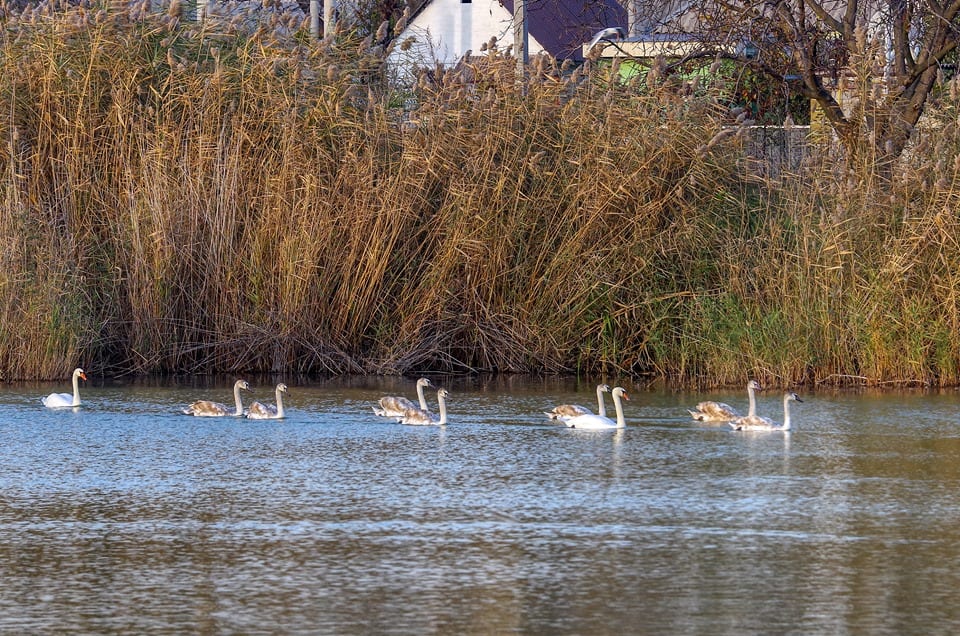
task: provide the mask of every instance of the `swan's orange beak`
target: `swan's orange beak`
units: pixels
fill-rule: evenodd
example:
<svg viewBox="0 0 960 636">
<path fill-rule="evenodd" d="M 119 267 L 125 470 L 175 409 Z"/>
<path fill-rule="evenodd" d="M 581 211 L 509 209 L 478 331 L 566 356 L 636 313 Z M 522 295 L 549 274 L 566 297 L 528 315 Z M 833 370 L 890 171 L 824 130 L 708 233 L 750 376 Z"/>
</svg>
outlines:
<svg viewBox="0 0 960 636">
<path fill-rule="evenodd" d="M 80 373 L 79 376 L 82 379 L 86 381 L 87 379 L 85 373 Z"/>
<path fill-rule="evenodd" d="M 625 400 L 629 401 L 630 399 L 627 393 L 625 392 L 622 393 L 622 398 Z"/>
</svg>

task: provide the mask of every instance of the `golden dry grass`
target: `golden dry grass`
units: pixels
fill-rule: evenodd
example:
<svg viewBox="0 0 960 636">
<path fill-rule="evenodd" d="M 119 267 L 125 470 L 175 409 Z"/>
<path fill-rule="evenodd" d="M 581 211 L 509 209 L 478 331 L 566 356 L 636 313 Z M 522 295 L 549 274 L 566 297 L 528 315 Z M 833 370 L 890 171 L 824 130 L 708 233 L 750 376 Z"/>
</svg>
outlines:
<svg viewBox="0 0 960 636">
<path fill-rule="evenodd" d="M 893 184 L 877 184 L 869 172 L 849 176 L 825 158 L 777 181 L 758 182 L 743 170 L 742 134 L 722 132 L 730 117 L 708 87 L 688 96 L 681 85 L 619 85 L 605 69 L 588 69 L 572 78 L 541 61 L 522 95 L 517 92 L 511 59 L 494 58 L 420 83 L 416 108 L 404 122 L 380 76 L 380 59 L 356 43 L 334 47 L 259 34 L 209 32 L 169 14 L 135 16 L 67 10 L 26 21 L 8 20 L 0 44 L 0 367 L 4 378 L 66 376 L 76 365 L 107 371 L 406 373 L 425 371 L 602 372 L 668 377 L 699 384 L 741 383 L 748 376 L 771 382 L 863 381 L 956 384 L 960 379 L 957 301 L 960 279 L 957 97 L 946 93 L 931 118 L 945 126 L 922 140 Z"/>
</svg>

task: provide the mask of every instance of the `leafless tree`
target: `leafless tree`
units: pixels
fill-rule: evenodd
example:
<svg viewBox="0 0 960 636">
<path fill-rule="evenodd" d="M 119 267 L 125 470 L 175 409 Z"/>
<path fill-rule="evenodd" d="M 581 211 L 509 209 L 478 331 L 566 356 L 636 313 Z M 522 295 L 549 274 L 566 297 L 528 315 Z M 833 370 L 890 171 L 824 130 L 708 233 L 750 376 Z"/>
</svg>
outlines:
<svg viewBox="0 0 960 636">
<path fill-rule="evenodd" d="M 674 3 L 670 12 L 657 9 L 665 4 L 658 0 L 623 0 L 647 20 L 643 30 L 693 33 L 702 41 L 693 57 L 728 59 L 758 71 L 817 103 L 836 133 L 850 161 L 868 161 L 887 168 L 902 154 L 944 70 L 952 73 L 960 37 L 960 0 L 692 0 L 682 5 Z"/>
</svg>

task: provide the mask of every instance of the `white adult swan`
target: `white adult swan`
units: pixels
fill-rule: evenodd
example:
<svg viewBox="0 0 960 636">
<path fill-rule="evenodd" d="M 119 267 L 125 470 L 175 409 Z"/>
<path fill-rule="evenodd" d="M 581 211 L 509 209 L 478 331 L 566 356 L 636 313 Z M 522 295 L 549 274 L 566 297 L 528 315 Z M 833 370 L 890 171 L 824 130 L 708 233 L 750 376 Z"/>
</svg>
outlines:
<svg viewBox="0 0 960 636">
<path fill-rule="evenodd" d="M 425 409 L 410 408 L 397 420 L 402 424 L 411 425 L 431 425 L 444 426 L 447 422 L 447 413 L 445 399 L 449 394 L 446 389 L 440 388 L 437 393 L 437 397 L 439 405 L 439 417 Z"/>
<path fill-rule="evenodd" d="M 241 417 L 244 415 L 240 392 L 241 389 L 250 391 L 250 387 L 247 381 L 243 380 L 237 380 L 234 385 L 235 410 L 232 413 L 229 407 L 223 404 L 206 400 L 199 400 L 192 403 L 187 408 L 183 410 L 184 414 L 202 417 L 215 417 L 230 416 Z"/>
<path fill-rule="evenodd" d="M 750 431 L 789 431 L 791 428 L 791 421 L 789 407 L 789 402 L 794 401 L 803 402 L 794 392 L 788 392 L 784 394 L 783 402 L 784 410 L 784 420 L 782 424 L 778 424 L 767 418 L 755 415 L 742 417 L 730 422 L 730 426 L 735 430 Z"/>
<path fill-rule="evenodd" d="M 612 396 L 616 412 L 616 422 L 607 417 L 593 414 L 585 414 L 562 420 L 568 427 L 580 429 L 620 429 L 626 427 L 621 399 L 630 400 L 624 388 L 617 387 L 612 390 Z"/>
<path fill-rule="evenodd" d="M 373 411 L 376 416 L 399 418 L 404 416 L 405 412 L 412 409 L 417 411 L 418 407 L 407 398 L 398 396 L 385 396 L 378 401 L 379 407 L 373 407 Z M 420 378 L 416 384 L 416 388 L 419 401 L 419 410 L 428 411 L 426 400 L 424 394 L 424 388 L 434 386 L 428 378 Z"/>
<path fill-rule="evenodd" d="M 262 403 L 258 401 L 254 401 L 249 407 L 246 417 L 250 419 L 283 419 L 285 416 L 282 398 L 282 394 L 287 391 L 287 386 L 283 383 L 278 383 L 275 391 L 276 401 L 276 406 Z"/>
<path fill-rule="evenodd" d="M 43 405 L 49 408 L 72 407 L 76 407 L 81 405 L 79 394 L 79 379 L 88 380 L 82 368 L 77 368 L 73 371 L 72 378 L 72 383 L 73 393 L 52 393 L 41 400 Z"/>
<path fill-rule="evenodd" d="M 549 412 L 543 412 L 549 419 L 563 421 L 569 418 L 581 415 L 592 414 L 592 412 L 589 408 L 575 404 L 564 404 L 557 406 Z M 606 384 L 599 384 L 596 389 L 598 404 L 598 415 L 605 417 L 606 413 L 605 405 L 603 397 L 603 392 L 610 392 L 611 388 Z"/>
<path fill-rule="evenodd" d="M 712 401 L 705 401 L 698 403 L 695 410 L 689 410 L 690 413 L 694 420 L 705 422 L 729 422 L 742 417 L 737 411 L 725 403 Z M 762 390 L 758 382 L 754 380 L 750 380 L 747 385 L 747 389 L 749 401 L 749 409 L 746 417 L 752 417 L 756 415 L 756 410 L 755 391 Z"/>
</svg>

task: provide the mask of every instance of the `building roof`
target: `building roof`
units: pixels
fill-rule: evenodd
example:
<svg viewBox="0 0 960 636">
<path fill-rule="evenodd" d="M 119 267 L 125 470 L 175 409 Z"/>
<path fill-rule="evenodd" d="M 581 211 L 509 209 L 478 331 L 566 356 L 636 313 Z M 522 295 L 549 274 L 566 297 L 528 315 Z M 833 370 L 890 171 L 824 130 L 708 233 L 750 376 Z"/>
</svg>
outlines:
<svg viewBox="0 0 960 636">
<path fill-rule="evenodd" d="M 552 57 L 559 59 L 583 60 L 582 44 L 591 40 L 594 34 L 603 28 L 619 26 L 625 28 L 627 24 L 626 10 L 615 0 L 528 0 L 527 5 L 528 31 Z M 512 14 L 514 10 L 514 0 L 501 0 L 501 4 Z"/>
</svg>

